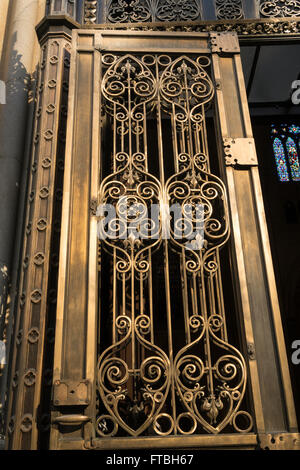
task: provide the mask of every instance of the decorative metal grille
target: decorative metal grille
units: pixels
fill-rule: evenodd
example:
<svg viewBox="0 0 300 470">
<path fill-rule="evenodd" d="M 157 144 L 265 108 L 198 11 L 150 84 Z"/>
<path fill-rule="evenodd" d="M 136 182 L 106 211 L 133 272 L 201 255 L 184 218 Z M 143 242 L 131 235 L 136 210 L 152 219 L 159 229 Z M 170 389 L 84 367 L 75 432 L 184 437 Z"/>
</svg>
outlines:
<svg viewBox="0 0 300 470">
<path fill-rule="evenodd" d="M 133 22 L 145 22 L 158 21 L 162 22 L 177 21 L 193 21 L 201 18 L 201 9 L 200 0 L 108 0 L 107 7 L 107 21 L 112 23 Z"/>
<path fill-rule="evenodd" d="M 216 0 L 215 2 L 216 14 L 216 18 L 219 19 L 240 19 L 244 17 L 242 2 L 241 0 Z"/>
<path fill-rule="evenodd" d="M 105 53 L 102 58 L 102 134 L 110 130 L 112 167 L 102 182 L 99 191 L 99 204 L 110 204 L 115 210 L 116 217 L 109 221 L 109 227 L 115 236 L 101 240 L 101 254 L 110 268 L 106 270 L 102 267 L 102 275 L 112 287 L 109 294 L 100 288 L 100 298 L 108 294 L 108 302 L 101 305 L 99 358 L 97 368 L 98 410 L 96 431 L 100 437 L 125 436 L 218 433 L 227 428 L 239 432 L 249 432 L 253 424 L 249 413 L 241 410 L 246 386 L 246 368 L 243 356 L 228 340 L 223 295 L 219 252 L 229 238 L 227 200 L 223 182 L 210 171 L 205 119 L 205 108 L 214 96 L 214 89 L 209 73 L 210 60 L 207 56 L 131 55 L 117 56 Z M 204 207 L 203 220 L 204 236 L 195 238 L 187 250 L 187 244 L 198 220 L 197 203 Z M 168 227 L 166 209 L 174 204 L 181 209 L 179 221 L 172 214 Z M 183 326 L 180 332 L 182 345 L 175 340 L 175 325 L 179 320 Z M 176 223 L 185 224 L 184 238 L 176 238 Z M 158 203 L 159 215 L 156 219 L 149 216 L 149 207 Z M 137 237 L 134 229 L 126 231 L 128 224 L 143 231 L 143 237 Z M 171 298 L 177 295 L 182 306 L 176 307 Z M 103 234 L 107 222 L 102 220 L 99 231 Z M 133 204 L 139 207 L 138 211 L 130 212 Z M 166 235 L 165 226 L 169 228 L 170 240 Z M 157 173 L 152 169 L 157 158 Z M 107 161 L 110 155 L 104 155 L 103 162 Z M 165 170 L 172 163 L 173 170 Z M 179 281 L 173 274 L 177 270 Z M 166 145 L 167 133 L 171 136 Z"/>
<path fill-rule="evenodd" d="M 261 1 L 260 6 L 260 12 L 263 17 L 300 17 L 300 0 L 273 0 L 271 1 Z"/>
</svg>

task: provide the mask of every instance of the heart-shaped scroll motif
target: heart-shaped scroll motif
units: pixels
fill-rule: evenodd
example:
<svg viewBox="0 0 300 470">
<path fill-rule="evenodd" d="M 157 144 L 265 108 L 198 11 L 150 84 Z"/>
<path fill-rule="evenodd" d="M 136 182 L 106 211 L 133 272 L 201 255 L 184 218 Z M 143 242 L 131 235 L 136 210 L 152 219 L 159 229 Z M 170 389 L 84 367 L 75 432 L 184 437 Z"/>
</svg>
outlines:
<svg viewBox="0 0 300 470">
<path fill-rule="evenodd" d="M 229 238 L 229 216 L 225 186 L 219 178 L 211 173 L 205 122 L 205 111 L 214 97 L 214 86 L 209 75 L 210 60 L 208 56 L 190 57 L 147 54 L 138 58 L 128 54 L 122 57 L 104 53 L 102 60 L 104 73 L 101 85 L 102 106 L 107 126 L 111 128 L 112 172 L 103 179 L 99 189 L 99 203 L 112 209 L 113 216 L 107 223 L 103 214 L 98 214 L 101 238 L 101 248 L 106 256 L 109 281 L 103 281 L 103 292 L 108 285 L 108 296 L 101 313 L 101 321 L 109 323 L 111 338 L 103 338 L 97 367 L 98 411 L 96 430 L 100 437 L 122 436 L 218 434 L 229 425 L 238 432 L 248 432 L 254 424 L 250 415 L 240 410 L 246 387 L 246 365 L 241 354 L 228 340 L 222 285 L 220 251 Z M 174 163 L 174 172 L 166 179 L 159 180 L 150 170 L 152 166 L 148 136 L 151 127 L 148 121 L 149 114 L 153 121 L 157 120 L 157 139 L 163 136 L 161 118 L 169 120 L 172 133 L 172 144 L 169 151 Z M 182 343 L 178 345 L 173 334 L 173 323 L 182 327 Z M 172 298 L 172 275 L 179 281 L 179 295 Z M 236 421 L 245 416 L 249 423 L 242 430 Z M 162 160 L 167 143 L 160 141 L 159 156 Z M 156 302 L 155 296 L 165 296 L 166 302 Z M 157 217 L 151 217 L 154 205 L 157 209 Z M 168 334 L 158 337 L 166 325 Z M 166 215 L 165 205 L 173 209 Z M 174 276 L 171 272 L 171 260 L 175 268 Z M 154 263 L 160 257 L 158 270 Z M 178 317 L 182 316 L 182 322 L 177 324 Z M 165 167 L 160 159 L 161 171 Z M 103 268 L 102 277 L 107 276 Z"/>
<path fill-rule="evenodd" d="M 135 436 L 141 435 L 151 424 L 159 414 L 164 404 L 170 388 L 170 363 L 166 354 L 158 347 L 146 340 L 146 336 L 149 331 L 149 318 L 145 315 L 140 315 L 135 321 L 133 335 L 131 320 L 127 317 L 118 317 L 117 326 L 122 339 L 104 352 L 98 360 L 98 388 L 102 402 L 110 414 L 98 418 L 98 429 L 103 437 L 109 433 L 108 427 L 107 432 L 101 431 L 109 420 L 113 422 L 112 429 L 113 436 L 117 431 L 119 426 L 130 435 Z M 120 358 L 123 350 L 134 338 L 150 353 L 140 364 L 139 368 L 131 369 L 125 361 Z"/>
<path fill-rule="evenodd" d="M 186 408 L 207 432 L 217 434 L 231 422 L 238 410 L 244 396 L 246 383 L 246 369 L 244 359 L 238 350 L 220 338 L 217 333 L 221 331 L 223 324 L 223 319 L 218 315 L 212 315 L 206 321 L 203 317 L 197 316 L 199 330 L 197 339 L 179 351 L 174 362 L 176 390 Z M 207 351 L 199 355 L 199 351 Z M 192 321 L 196 325 L 195 317 Z"/>
</svg>

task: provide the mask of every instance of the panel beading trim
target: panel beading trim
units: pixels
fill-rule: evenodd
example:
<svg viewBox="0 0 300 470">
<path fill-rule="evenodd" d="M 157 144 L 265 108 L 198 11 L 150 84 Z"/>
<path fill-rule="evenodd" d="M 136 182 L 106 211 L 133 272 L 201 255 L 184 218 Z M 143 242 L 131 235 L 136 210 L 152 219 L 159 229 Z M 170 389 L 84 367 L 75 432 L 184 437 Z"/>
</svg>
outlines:
<svg viewBox="0 0 300 470">
<path fill-rule="evenodd" d="M 213 32 L 237 32 L 240 41 L 246 41 L 252 39 L 264 39 L 268 40 L 276 37 L 282 40 L 288 40 L 292 37 L 298 37 L 300 33 L 300 22 L 288 18 L 281 20 L 273 18 L 273 20 L 263 19 L 253 21 L 248 19 L 240 20 L 213 21 L 185 22 L 174 22 L 166 24 L 162 22 L 150 23 L 143 23 L 139 22 L 134 24 L 130 23 L 115 24 L 111 23 L 96 25 L 97 30 L 128 30 L 133 29 L 137 31 L 156 31 L 179 32 L 198 32 L 202 33 Z"/>
<path fill-rule="evenodd" d="M 97 22 L 97 15 L 98 1 L 96 0 L 85 0 L 84 5 L 84 24 L 96 24 Z"/>
</svg>

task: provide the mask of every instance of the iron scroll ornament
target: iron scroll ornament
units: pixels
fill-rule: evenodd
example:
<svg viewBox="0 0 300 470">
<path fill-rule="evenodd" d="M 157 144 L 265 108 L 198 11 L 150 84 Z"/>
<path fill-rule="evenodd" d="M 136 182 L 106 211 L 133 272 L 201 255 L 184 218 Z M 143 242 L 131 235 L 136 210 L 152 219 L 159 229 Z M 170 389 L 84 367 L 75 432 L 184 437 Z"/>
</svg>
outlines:
<svg viewBox="0 0 300 470">
<path fill-rule="evenodd" d="M 142 22 L 149 22 L 158 21 L 162 22 L 177 21 L 194 21 L 201 18 L 201 8 L 199 0 L 109 0 L 107 6 L 107 21 L 114 23 L 120 23 L 127 22 L 131 23 Z"/>
<path fill-rule="evenodd" d="M 253 424 L 250 414 L 240 410 L 246 387 L 246 363 L 239 351 L 228 342 L 220 273 L 219 249 L 225 244 L 229 236 L 226 194 L 222 181 L 210 172 L 206 135 L 205 108 L 214 97 L 214 86 L 207 72 L 210 62 L 208 57 L 191 58 L 187 56 L 172 58 L 166 55 L 154 56 L 149 54 L 141 57 L 127 55 L 120 58 L 106 53 L 101 60 L 106 69 L 101 85 L 105 114 L 109 116 L 113 132 L 113 172 L 102 181 L 99 192 L 99 203 L 110 203 L 115 207 L 118 220 L 112 221 L 111 228 L 120 234 L 128 222 L 144 222 L 156 236 L 139 238 L 132 232 L 110 239 L 102 239 L 102 247 L 109 252 L 114 266 L 113 297 L 112 344 L 101 353 L 98 360 L 97 386 L 103 409 L 97 419 L 97 434 L 102 437 L 121 435 L 139 436 L 148 433 L 162 436 L 171 434 L 220 433 L 229 423 L 237 432 L 248 432 Z M 154 224 L 145 217 L 150 204 L 178 204 L 191 233 L 198 222 L 194 209 L 197 204 L 204 206 L 203 219 L 204 235 L 194 239 L 186 250 L 187 239 L 178 240 L 175 236 L 174 219 L 170 218 L 170 236 L 169 245 L 175 252 L 180 262 L 186 343 L 173 358 L 155 343 L 151 296 L 152 254 L 162 243 L 163 233 L 164 209 L 160 209 L 160 216 Z M 175 173 L 164 183 L 150 173 L 148 167 L 147 118 L 158 113 L 168 115 L 171 123 Z M 140 205 L 139 220 L 130 211 L 130 203 Z M 237 423 L 241 416 L 248 424 L 241 428 Z"/>
<path fill-rule="evenodd" d="M 188 239 L 177 240 L 174 236 L 174 228 L 171 220 L 171 242 L 181 256 L 181 268 L 183 272 L 184 294 L 190 307 L 185 311 L 188 344 L 179 351 L 174 360 L 174 379 L 176 390 L 187 410 L 190 427 L 186 434 L 194 432 L 198 424 L 208 432 L 218 433 L 232 420 L 241 403 L 245 392 L 246 380 L 246 371 L 245 362 L 239 351 L 228 343 L 226 332 L 225 315 L 222 303 L 218 306 L 212 294 L 213 289 L 221 296 L 220 275 L 219 249 L 225 244 L 229 237 L 228 212 L 225 188 L 221 180 L 210 172 L 205 127 L 205 106 L 213 99 L 214 87 L 205 69 L 210 61 L 203 58 L 194 61 L 185 56 L 173 61 L 162 74 L 159 87 L 163 105 L 170 114 L 173 128 L 175 165 L 177 173 L 170 177 L 165 186 L 170 205 L 179 204 L 185 217 L 182 221 L 187 227 L 186 236 L 193 232 L 198 221 L 197 216 L 196 205 L 202 205 L 203 211 L 201 221 L 204 233 L 198 233 L 186 249 Z M 202 315 L 196 308 L 201 305 Z M 211 293 L 206 299 L 205 292 Z M 189 211 L 188 218 L 186 207 Z"/>
<path fill-rule="evenodd" d="M 300 0 L 269 0 L 267 1 L 263 0 L 260 4 L 260 12 L 262 17 L 266 17 L 270 18 L 275 17 L 300 17 Z"/>
<path fill-rule="evenodd" d="M 244 17 L 242 2 L 241 0 L 215 0 L 216 16 L 217 20 L 228 19 L 240 19 Z"/>
<path fill-rule="evenodd" d="M 141 61 L 130 54 L 117 60 L 109 56 L 104 57 L 104 62 L 114 61 L 108 68 L 102 80 L 102 93 L 105 99 L 105 111 L 113 117 L 114 139 L 114 154 L 113 173 L 103 180 L 99 193 L 99 204 L 111 204 L 115 209 L 116 218 L 111 220 L 108 228 L 119 235 L 104 240 L 104 245 L 115 259 L 116 281 L 122 290 L 124 299 L 121 310 L 115 310 L 113 323 L 114 335 L 113 344 L 102 353 L 98 362 L 98 387 L 102 401 L 109 413 L 98 418 L 97 430 L 100 435 L 115 435 L 119 426 L 130 435 L 141 435 L 158 416 L 168 394 L 171 379 L 169 359 L 165 352 L 155 345 L 151 331 L 151 320 L 148 314 L 142 311 L 136 312 L 134 299 L 136 284 L 141 286 L 140 297 L 144 296 L 144 292 L 149 282 L 149 274 L 151 267 L 151 251 L 161 242 L 161 224 L 158 218 L 156 224 L 147 216 L 154 204 L 159 205 L 162 189 L 159 180 L 149 173 L 146 149 L 146 118 L 153 105 L 157 92 L 157 83 L 150 69 Z M 142 240 L 136 236 L 135 229 L 137 225 L 143 232 Z M 131 357 L 127 362 L 120 357 L 130 349 Z M 136 356 L 136 348 L 142 349 L 144 358 L 140 360 Z M 103 432 L 109 420 L 111 427 L 110 431 Z M 128 387 L 134 391 L 129 397 Z M 135 206 L 138 210 L 133 212 L 131 206 Z M 128 289 L 132 297 L 128 301 Z"/>
</svg>

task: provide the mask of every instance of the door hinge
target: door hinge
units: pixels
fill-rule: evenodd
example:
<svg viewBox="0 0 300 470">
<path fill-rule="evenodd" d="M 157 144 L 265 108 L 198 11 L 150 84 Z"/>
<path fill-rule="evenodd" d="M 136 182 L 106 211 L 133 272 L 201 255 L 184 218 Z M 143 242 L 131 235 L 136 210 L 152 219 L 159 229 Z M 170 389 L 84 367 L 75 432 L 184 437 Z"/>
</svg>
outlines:
<svg viewBox="0 0 300 470">
<path fill-rule="evenodd" d="M 225 53 L 240 53 L 240 47 L 239 43 L 238 36 L 235 32 L 210 32 L 210 45 L 212 53 L 220 53 L 218 54 Z"/>
<path fill-rule="evenodd" d="M 227 166 L 254 166 L 258 165 L 257 157 L 255 147 L 255 143 L 253 138 L 224 138 L 223 141 L 225 157 L 225 162 Z"/>
</svg>

